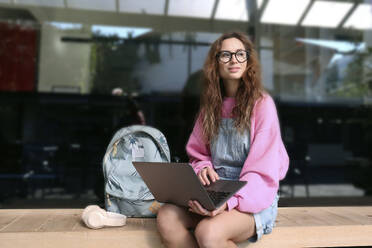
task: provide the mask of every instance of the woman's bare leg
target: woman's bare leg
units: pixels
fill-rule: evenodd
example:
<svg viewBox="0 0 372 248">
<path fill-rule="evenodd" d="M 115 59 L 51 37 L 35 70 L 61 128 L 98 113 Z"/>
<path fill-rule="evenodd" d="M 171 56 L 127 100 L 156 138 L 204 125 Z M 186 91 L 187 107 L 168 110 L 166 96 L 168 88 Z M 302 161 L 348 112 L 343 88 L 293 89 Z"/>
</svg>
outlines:
<svg viewBox="0 0 372 248">
<path fill-rule="evenodd" d="M 161 237 L 166 247 L 186 247 L 190 248 L 194 247 L 198 247 L 197 243 L 194 236 L 190 233 L 189 229 L 195 227 L 202 217 L 191 213 L 184 208 L 179 207 L 171 204 L 164 204 L 159 210 L 157 216 L 157 227 Z"/>
<path fill-rule="evenodd" d="M 236 210 L 232 210 L 230 211 L 226 211 L 212 218 L 208 217 L 203 219 L 197 225 L 195 231 L 196 240 L 201 248 L 208 247 L 237 247 L 234 242 L 241 242 L 246 240 L 255 235 L 255 223 L 253 215 L 251 214 L 240 212 Z"/>
</svg>

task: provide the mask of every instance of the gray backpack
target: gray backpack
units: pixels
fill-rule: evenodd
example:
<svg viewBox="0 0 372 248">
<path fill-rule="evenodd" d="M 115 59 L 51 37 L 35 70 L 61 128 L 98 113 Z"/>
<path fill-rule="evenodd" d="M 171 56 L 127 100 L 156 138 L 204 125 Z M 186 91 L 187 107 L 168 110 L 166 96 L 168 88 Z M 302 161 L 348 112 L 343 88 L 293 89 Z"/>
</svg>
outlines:
<svg viewBox="0 0 372 248">
<path fill-rule="evenodd" d="M 152 127 L 140 125 L 135 125 L 120 129 L 113 137 L 106 151 L 103 161 L 103 170 L 105 186 L 105 206 L 107 211 L 119 213 L 123 214 L 129 217 L 155 217 L 160 204 L 156 201 L 144 182 L 133 166 L 132 161 L 163 162 L 170 162 L 170 153 L 165 136 L 158 130 Z"/>
</svg>

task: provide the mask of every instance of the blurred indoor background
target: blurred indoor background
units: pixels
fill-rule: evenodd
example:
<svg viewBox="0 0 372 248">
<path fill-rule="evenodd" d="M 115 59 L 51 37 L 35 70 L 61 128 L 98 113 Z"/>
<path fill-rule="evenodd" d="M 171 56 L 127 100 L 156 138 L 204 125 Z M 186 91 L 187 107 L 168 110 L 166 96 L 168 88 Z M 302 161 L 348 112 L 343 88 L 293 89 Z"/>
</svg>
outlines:
<svg viewBox="0 0 372 248">
<path fill-rule="evenodd" d="M 263 84 L 275 100 L 280 118 L 283 138 L 291 159 L 290 171 L 281 186 L 282 206 L 307 205 L 341 205 L 372 204 L 372 1 L 351 0 L 90 0 L 0 0 L 0 208 L 69 207 L 82 207 L 91 203 L 103 203 L 102 161 L 105 150 L 114 132 L 120 128 L 137 122 L 136 113 L 141 109 L 147 124 L 158 128 L 167 137 L 172 157 L 187 161 L 184 147 L 192 128 L 199 101 L 201 70 L 210 45 L 223 32 L 234 30 L 245 32 L 252 40 L 261 60 Z"/>
</svg>

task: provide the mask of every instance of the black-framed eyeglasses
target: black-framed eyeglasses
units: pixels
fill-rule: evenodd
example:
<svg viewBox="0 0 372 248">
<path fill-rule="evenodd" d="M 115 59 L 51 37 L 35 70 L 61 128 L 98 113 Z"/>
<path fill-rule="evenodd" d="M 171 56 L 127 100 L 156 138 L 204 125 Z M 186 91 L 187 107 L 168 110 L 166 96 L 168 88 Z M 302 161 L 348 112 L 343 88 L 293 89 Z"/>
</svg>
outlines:
<svg viewBox="0 0 372 248">
<path fill-rule="evenodd" d="M 233 53 L 229 51 L 221 51 L 217 54 L 217 58 L 219 61 L 223 63 L 227 63 L 231 61 L 233 55 L 235 55 L 236 60 L 240 63 L 242 63 L 248 60 L 249 56 L 249 52 L 244 50 L 239 50 L 234 53 Z"/>
</svg>

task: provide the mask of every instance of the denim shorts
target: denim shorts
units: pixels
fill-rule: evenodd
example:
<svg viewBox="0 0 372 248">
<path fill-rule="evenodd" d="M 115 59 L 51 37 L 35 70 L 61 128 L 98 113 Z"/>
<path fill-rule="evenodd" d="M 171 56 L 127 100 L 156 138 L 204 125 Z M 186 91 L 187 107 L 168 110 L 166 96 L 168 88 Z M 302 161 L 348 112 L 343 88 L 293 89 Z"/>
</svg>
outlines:
<svg viewBox="0 0 372 248">
<path fill-rule="evenodd" d="M 275 221 L 277 216 L 277 211 L 278 205 L 279 195 L 276 195 L 271 205 L 267 208 L 258 213 L 253 214 L 255 222 L 256 230 L 256 235 L 248 240 L 252 242 L 255 242 L 261 238 L 263 234 L 267 234 L 271 233 L 275 225 Z M 242 168 L 237 167 L 227 166 L 221 166 L 215 169 L 220 178 L 220 179 L 231 180 L 235 180 L 239 179 L 239 175 Z"/>
<path fill-rule="evenodd" d="M 272 204 L 267 208 L 257 213 L 253 214 L 254 219 L 255 221 L 256 231 L 256 235 L 249 239 L 249 241 L 254 242 L 258 241 L 263 235 L 264 234 L 270 234 L 275 225 L 275 221 L 277 216 L 277 211 L 278 205 L 279 195 L 277 195 L 274 200 Z"/>
</svg>

